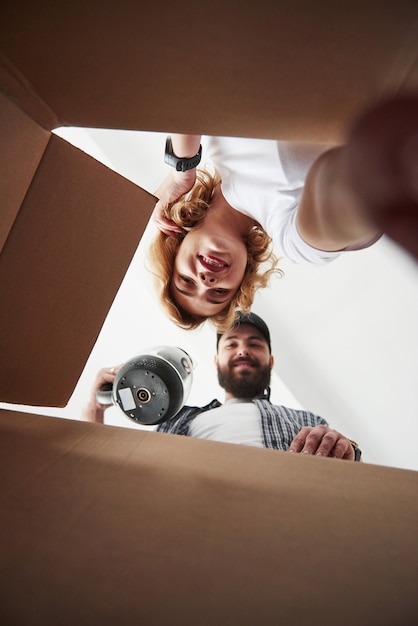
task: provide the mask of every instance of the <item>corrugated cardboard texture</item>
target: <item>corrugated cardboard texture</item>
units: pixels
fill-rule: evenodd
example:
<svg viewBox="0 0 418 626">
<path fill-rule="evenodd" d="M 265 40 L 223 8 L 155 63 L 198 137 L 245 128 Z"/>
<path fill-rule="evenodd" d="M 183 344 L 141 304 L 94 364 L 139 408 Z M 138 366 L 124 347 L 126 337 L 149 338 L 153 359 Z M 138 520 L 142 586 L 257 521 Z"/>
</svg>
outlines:
<svg viewBox="0 0 418 626">
<path fill-rule="evenodd" d="M 418 567 L 418 473 L 246 447 L 3 411 L 0 418 L 1 536 L 0 622 L 6 624 L 54 625 L 129 624 L 196 626 L 234 624 L 348 626 L 355 624 L 387 626 L 416 624 L 418 605 L 416 590 Z"/>
<path fill-rule="evenodd" d="M 0 253 L 6 241 L 43 154 L 49 140 L 50 133 L 37 125 L 31 118 L 26 115 L 0 92 L 0 135 L 1 139 L 0 160 L 0 216 Z"/>
<path fill-rule="evenodd" d="M 45 129 L 49 130 L 55 128 L 59 125 L 58 120 L 55 114 L 33 89 L 27 79 L 9 60 L 0 49 L 0 90 L 14 103 L 19 103 L 20 108 L 28 113 L 33 120 Z"/>
<path fill-rule="evenodd" d="M 50 106 L 63 124 L 149 130 L 178 131 L 224 135 L 239 135 L 325 141 L 339 140 L 346 135 L 347 125 L 362 108 L 385 94 L 418 87 L 417 47 L 418 33 L 418 9 L 416 0 L 352 0 L 347 4 L 326 0 L 259 0 L 214 0 L 208 5 L 189 0 L 179 3 L 160 0 L 118 3 L 80 0 L 34 3 L 29 0 L 9 0 L 3 2 L 0 35 L 3 51 L 44 102 Z"/>
<path fill-rule="evenodd" d="M 155 202 L 155 198 L 56 136 L 52 135 L 25 196 L 23 203 L 2 251 L 0 267 L 0 290 L 2 302 L 0 309 L 0 352 L 2 359 L 0 382 L 0 397 L 2 401 L 33 405 L 63 406 L 68 402 L 143 233 Z M 11 161 L 8 172 L 11 177 L 15 171 L 16 185 L 21 186 L 20 152 L 8 151 Z M 28 143 L 33 135 L 25 128 Z"/>
</svg>

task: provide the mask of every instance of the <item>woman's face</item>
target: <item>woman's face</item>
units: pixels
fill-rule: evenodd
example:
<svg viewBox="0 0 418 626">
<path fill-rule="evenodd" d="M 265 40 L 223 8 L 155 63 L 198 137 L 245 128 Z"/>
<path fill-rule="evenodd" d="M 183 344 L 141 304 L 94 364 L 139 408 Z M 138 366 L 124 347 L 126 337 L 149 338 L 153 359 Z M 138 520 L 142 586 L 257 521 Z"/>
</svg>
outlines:
<svg viewBox="0 0 418 626">
<path fill-rule="evenodd" d="M 178 250 L 175 260 L 171 286 L 172 295 L 177 305 L 183 309 L 191 313 L 209 317 L 223 310 L 233 298 L 243 279 L 247 263 L 247 249 L 241 237 L 206 232 L 201 227 L 195 227 L 184 238 Z"/>
</svg>

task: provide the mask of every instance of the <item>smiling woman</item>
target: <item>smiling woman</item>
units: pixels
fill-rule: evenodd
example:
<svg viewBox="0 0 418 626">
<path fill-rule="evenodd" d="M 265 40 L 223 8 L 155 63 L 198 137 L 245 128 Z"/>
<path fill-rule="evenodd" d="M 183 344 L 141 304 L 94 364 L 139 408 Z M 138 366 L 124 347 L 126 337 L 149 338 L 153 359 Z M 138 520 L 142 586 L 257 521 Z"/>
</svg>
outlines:
<svg viewBox="0 0 418 626">
<path fill-rule="evenodd" d="M 232 208 L 225 199 L 221 191 L 219 175 L 198 170 L 197 181 L 191 191 L 164 210 L 165 217 L 179 227 L 180 232 L 158 233 L 149 250 L 149 268 L 156 278 L 156 284 L 162 305 L 169 316 L 180 327 L 188 329 L 196 328 L 209 317 L 219 327 L 228 327 L 232 323 L 236 308 L 249 311 L 257 288 L 266 287 L 272 273 L 282 273 L 276 268 L 277 258 L 272 251 L 270 238 L 258 222 Z"/>
<path fill-rule="evenodd" d="M 216 170 L 215 176 L 203 170 L 197 176 L 196 169 L 202 154 L 201 137 L 193 135 L 176 135 L 166 143 L 166 161 L 173 168 L 154 195 L 159 198 L 152 216 L 160 231 L 151 251 L 150 257 L 163 306 L 170 316 L 179 326 L 189 329 L 197 327 L 208 317 L 217 325 L 227 327 L 232 321 L 234 309 L 250 310 L 256 289 L 267 286 L 270 275 L 275 271 L 277 260 L 272 251 L 272 244 L 279 255 L 299 264 L 322 265 L 338 258 L 341 254 L 371 246 L 381 235 L 381 231 L 360 209 L 361 202 L 347 173 L 347 149 L 343 146 L 338 147 L 258 139 L 205 137 L 205 147 Z"/>
</svg>

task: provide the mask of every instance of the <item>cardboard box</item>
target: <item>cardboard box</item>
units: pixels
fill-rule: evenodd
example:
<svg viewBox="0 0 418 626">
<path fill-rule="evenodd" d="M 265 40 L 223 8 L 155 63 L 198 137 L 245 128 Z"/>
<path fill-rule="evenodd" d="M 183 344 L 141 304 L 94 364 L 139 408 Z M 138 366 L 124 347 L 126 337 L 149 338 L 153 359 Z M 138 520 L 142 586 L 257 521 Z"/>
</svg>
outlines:
<svg viewBox="0 0 418 626">
<path fill-rule="evenodd" d="M 5 402 L 45 406 L 65 406 L 73 391 L 147 224 L 155 202 L 152 196 L 53 134 L 46 131 L 10 100 L 0 93 L 1 172 L 0 190 L 2 218 L 0 225 L 1 260 L 0 265 L 0 291 L 2 300 L 0 311 L 2 369 L 0 379 L 0 399 Z"/>
<path fill-rule="evenodd" d="M 175 436 L 3 411 L 0 415 L 1 465 L 1 555 L 0 615 L 2 624 L 62 625 L 119 624 L 180 624 L 184 626 L 227 624 L 298 626 L 306 622 L 320 626 L 363 624 L 415 625 L 417 612 L 418 537 L 418 473 L 213 442 Z"/>
<path fill-rule="evenodd" d="M 345 7 L 332 2 L 289 1 L 183 3 L 149 2 L 2 2 L 0 82 L 0 247 L 1 400 L 32 405 L 66 405 L 155 205 L 151 196 L 50 133 L 58 125 L 69 125 L 267 137 L 311 141 L 342 141 L 349 122 L 365 106 L 385 95 L 418 89 L 417 38 L 417 3 L 412 0 L 354 0 Z M 1 411 L 2 524 L 1 617 L 4 624 L 236 624 L 409 624 L 417 622 L 417 473 L 247 448 Z"/>
</svg>

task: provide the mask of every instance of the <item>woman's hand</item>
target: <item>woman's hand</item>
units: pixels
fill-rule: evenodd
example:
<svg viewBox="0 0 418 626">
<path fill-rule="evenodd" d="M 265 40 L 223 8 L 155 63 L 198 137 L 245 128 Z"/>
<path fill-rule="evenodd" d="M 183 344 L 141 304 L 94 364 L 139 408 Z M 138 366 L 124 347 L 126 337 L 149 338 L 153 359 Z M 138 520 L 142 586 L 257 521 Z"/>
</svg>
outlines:
<svg viewBox="0 0 418 626">
<path fill-rule="evenodd" d="M 172 170 L 157 189 L 155 194 L 159 199 L 155 207 L 152 215 L 152 219 L 158 228 L 164 233 L 169 236 L 175 236 L 176 233 L 182 232 L 182 228 L 166 217 L 166 210 L 177 200 L 192 189 L 196 180 L 196 168 L 185 172 L 179 172 Z"/>
</svg>

